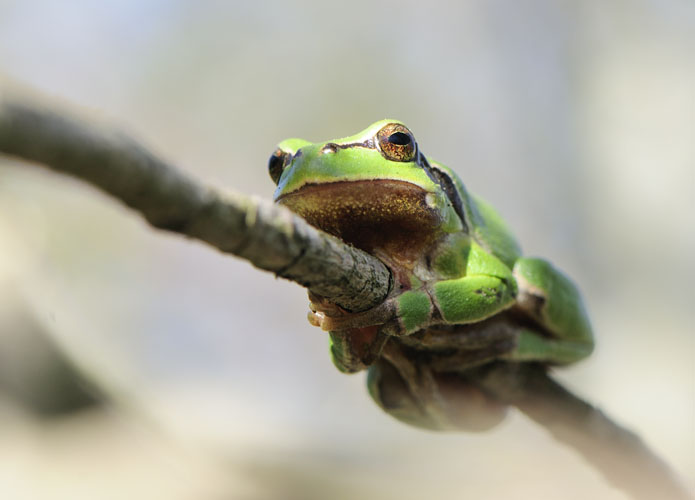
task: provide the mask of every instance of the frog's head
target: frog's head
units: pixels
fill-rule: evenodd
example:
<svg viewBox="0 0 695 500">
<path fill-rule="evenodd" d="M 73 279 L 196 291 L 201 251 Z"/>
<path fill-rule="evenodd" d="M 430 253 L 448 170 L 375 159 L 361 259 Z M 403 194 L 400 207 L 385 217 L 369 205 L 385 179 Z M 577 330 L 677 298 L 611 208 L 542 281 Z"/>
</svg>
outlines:
<svg viewBox="0 0 695 500">
<path fill-rule="evenodd" d="M 442 233 L 459 231 L 465 228 L 460 197 L 453 182 L 447 173 L 431 165 L 420 151 L 412 133 L 404 124 L 396 120 L 381 120 L 354 136 L 314 144 L 298 138 L 282 141 L 269 159 L 269 174 L 277 186 L 273 199 L 308 220 L 310 224 L 367 250 L 381 245 L 382 241 L 397 239 L 403 244 L 423 236 L 428 240 Z"/>
</svg>

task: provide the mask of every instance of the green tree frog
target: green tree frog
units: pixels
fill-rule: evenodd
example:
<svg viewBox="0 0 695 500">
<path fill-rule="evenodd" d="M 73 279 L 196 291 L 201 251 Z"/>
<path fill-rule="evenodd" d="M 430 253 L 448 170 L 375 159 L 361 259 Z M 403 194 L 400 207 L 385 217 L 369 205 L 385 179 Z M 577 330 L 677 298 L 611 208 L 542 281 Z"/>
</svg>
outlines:
<svg viewBox="0 0 695 500">
<path fill-rule="evenodd" d="M 384 303 L 364 312 L 348 312 L 320 297 L 310 296 L 309 322 L 330 333 L 332 359 L 339 370 L 350 373 L 368 369 L 368 390 L 377 404 L 394 417 L 410 424 L 434 430 L 484 430 L 500 422 L 507 409 L 475 387 L 465 374 L 472 367 L 497 360 L 524 361 L 556 365 L 572 363 L 589 355 L 593 348 L 592 330 L 580 296 L 573 283 L 546 260 L 521 256 L 519 245 L 497 212 L 489 204 L 469 193 L 457 175 L 449 168 L 423 155 L 411 131 L 399 120 L 381 120 L 352 137 L 316 143 L 294 138 L 281 142 L 268 161 L 269 174 L 277 186 L 273 199 L 307 220 L 311 224 L 381 259 L 391 270 L 394 283 Z"/>
</svg>

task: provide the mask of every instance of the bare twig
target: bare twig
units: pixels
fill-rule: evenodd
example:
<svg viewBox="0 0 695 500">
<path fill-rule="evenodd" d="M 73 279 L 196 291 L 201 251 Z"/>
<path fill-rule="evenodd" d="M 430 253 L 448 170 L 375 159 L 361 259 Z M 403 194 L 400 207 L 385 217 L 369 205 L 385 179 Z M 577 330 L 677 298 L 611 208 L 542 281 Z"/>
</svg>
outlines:
<svg viewBox="0 0 695 500">
<path fill-rule="evenodd" d="M 137 142 L 121 133 L 101 126 L 90 125 L 69 115 L 0 95 L 0 153 L 47 166 L 56 171 L 74 176 L 99 188 L 138 212 L 154 227 L 182 234 L 205 242 L 224 252 L 240 256 L 260 268 L 296 282 L 352 311 L 365 310 L 381 302 L 388 292 L 391 278 L 388 269 L 377 259 L 309 226 L 302 220 L 283 208 L 238 194 L 225 194 L 201 184 L 151 153 Z M 558 439 L 578 451 L 614 485 L 638 499 L 686 499 L 690 496 L 674 478 L 668 467 L 655 456 L 636 435 L 616 424 L 601 412 L 563 388 L 548 376 L 545 368 L 534 364 L 496 363 L 478 369 L 470 374 L 482 388 L 502 401 L 513 405 L 547 429 Z"/>
</svg>

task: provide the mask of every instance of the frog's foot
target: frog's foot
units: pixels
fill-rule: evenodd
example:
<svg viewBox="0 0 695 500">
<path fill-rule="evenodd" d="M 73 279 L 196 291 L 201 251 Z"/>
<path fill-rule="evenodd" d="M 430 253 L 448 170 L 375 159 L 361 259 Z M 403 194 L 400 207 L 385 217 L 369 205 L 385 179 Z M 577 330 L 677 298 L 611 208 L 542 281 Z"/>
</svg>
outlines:
<svg viewBox="0 0 695 500">
<path fill-rule="evenodd" d="M 396 305 L 393 299 L 388 299 L 381 304 L 364 312 L 354 313 L 348 311 L 322 297 L 309 293 L 310 305 L 309 303 L 310 311 L 308 317 L 310 323 L 321 328 L 325 331 L 338 331 L 363 328 L 367 327 L 385 325 L 395 319 L 396 315 Z"/>
<path fill-rule="evenodd" d="M 410 357 L 401 349 L 391 342 L 385 346 L 382 356 L 369 368 L 368 383 L 370 395 L 384 410 L 396 418 L 409 424 L 433 430 L 454 430 L 481 431 L 493 427 L 502 421 L 506 413 L 507 406 L 490 397 L 461 374 L 437 372 L 430 366 Z"/>
<path fill-rule="evenodd" d="M 319 327 L 325 331 L 339 331 L 364 328 L 368 327 L 381 325 L 380 330 L 386 333 L 396 332 L 398 325 L 396 319 L 396 304 L 392 301 L 387 301 L 367 311 L 359 313 L 352 313 L 345 311 L 334 305 L 325 308 L 323 307 L 319 308 L 313 301 L 310 305 L 310 311 L 308 315 L 309 322 L 313 325 Z"/>
<path fill-rule="evenodd" d="M 373 308 L 363 312 L 351 313 L 319 297 L 310 294 L 310 307 L 309 320 L 312 325 L 321 327 L 324 331 L 332 331 L 379 326 L 382 333 L 393 336 L 409 335 L 431 324 L 433 318 L 436 314 L 429 290 L 424 288 L 406 291 L 387 298 L 384 302 Z"/>
<path fill-rule="evenodd" d="M 350 313 L 334 303 L 321 296 L 308 292 L 310 312 L 315 313 L 322 313 L 327 316 L 336 317 Z"/>
</svg>

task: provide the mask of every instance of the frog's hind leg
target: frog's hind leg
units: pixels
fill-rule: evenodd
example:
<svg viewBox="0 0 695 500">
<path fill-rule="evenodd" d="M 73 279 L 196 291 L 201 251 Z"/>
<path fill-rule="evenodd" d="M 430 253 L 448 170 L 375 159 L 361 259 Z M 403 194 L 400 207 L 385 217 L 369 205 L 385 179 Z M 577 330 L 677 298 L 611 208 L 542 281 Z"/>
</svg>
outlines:
<svg viewBox="0 0 695 500">
<path fill-rule="evenodd" d="M 371 396 L 382 409 L 394 417 L 408 424 L 432 430 L 451 430 L 482 431 L 493 427 L 503 420 L 506 414 L 507 407 L 491 398 L 460 374 L 434 372 L 427 363 L 419 363 L 406 355 L 402 349 L 390 341 L 384 350 L 382 357 L 368 369 L 368 387 Z"/>
<path fill-rule="evenodd" d="M 542 361 L 554 364 L 565 364 L 574 362 L 587 356 L 592 352 L 594 344 L 592 330 L 579 293 L 574 284 L 547 261 L 536 258 L 520 258 L 515 264 L 513 272 L 519 288 L 516 307 L 530 320 L 528 326 L 520 329 L 516 348 L 504 357 L 517 361 Z"/>
</svg>

